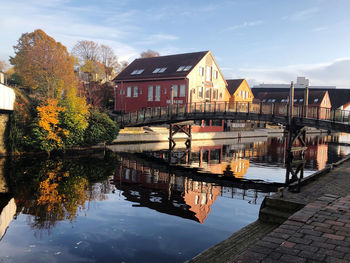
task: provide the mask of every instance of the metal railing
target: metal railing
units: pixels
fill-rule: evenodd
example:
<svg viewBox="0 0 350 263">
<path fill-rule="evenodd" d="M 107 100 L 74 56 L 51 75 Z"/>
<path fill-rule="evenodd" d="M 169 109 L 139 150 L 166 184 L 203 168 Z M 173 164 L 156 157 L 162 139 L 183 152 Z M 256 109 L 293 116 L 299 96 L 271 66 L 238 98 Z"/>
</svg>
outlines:
<svg viewBox="0 0 350 263">
<path fill-rule="evenodd" d="M 119 114 L 115 117 L 117 122 L 124 125 L 137 124 L 153 120 L 170 120 L 175 117 L 189 117 L 190 120 L 193 116 L 199 115 L 204 118 L 207 117 L 213 118 L 216 113 L 224 113 L 240 113 L 266 115 L 289 117 L 289 108 L 287 103 L 247 103 L 215 102 L 197 102 L 199 103 L 183 104 L 175 104 L 162 107 L 145 108 L 134 112 L 124 113 Z M 293 110 L 293 117 L 313 119 L 344 123 L 350 125 L 350 111 L 340 110 L 314 106 L 294 105 Z"/>
</svg>

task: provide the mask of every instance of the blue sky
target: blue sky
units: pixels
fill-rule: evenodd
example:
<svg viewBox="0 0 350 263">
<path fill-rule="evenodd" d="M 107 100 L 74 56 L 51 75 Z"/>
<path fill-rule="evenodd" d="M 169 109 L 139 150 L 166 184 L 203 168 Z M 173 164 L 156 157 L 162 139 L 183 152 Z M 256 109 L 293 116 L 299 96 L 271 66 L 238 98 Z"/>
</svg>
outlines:
<svg viewBox="0 0 350 263">
<path fill-rule="evenodd" d="M 208 50 L 212 51 L 226 78 L 247 78 L 252 83 L 280 83 L 295 80 L 297 75 L 308 77 L 313 85 L 333 85 L 350 88 L 350 0 L 235 0 L 231 1 L 181 0 L 174 1 L 162 0 L 137 1 L 133 0 L 102 0 L 98 1 L 64 0 L 0 0 L 1 11 L 0 22 L 1 27 L 0 50 L 0 59 L 7 60 L 8 56 L 13 54 L 13 47 L 21 34 L 39 28 L 71 49 L 78 40 L 91 40 L 111 46 L 120 59 L 130 62 L 144 50 L 151 49 L 158 51 L 163 55 Z"/>
</svg>

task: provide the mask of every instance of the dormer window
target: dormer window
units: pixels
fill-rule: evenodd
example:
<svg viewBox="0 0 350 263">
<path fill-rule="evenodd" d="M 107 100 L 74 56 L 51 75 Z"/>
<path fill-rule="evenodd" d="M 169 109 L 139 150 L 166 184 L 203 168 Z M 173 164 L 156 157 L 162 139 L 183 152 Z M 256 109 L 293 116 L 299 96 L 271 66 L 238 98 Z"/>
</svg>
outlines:
<svg viewBox="0 0 350 263">
<path fill-rule="evenodd" d="M 163 73 L 167 68 L 168 67 L 164 67 L 160 68 L 156 68 L 152 73 Z"/>
<path fill-rule="evenodd" d="M 188 66 L 186 66 L 183 71 L 189 71 L 190 70 L 192 66 L 190 65 Z"/>
<path fill-rule="evenodd" d="M 131 74 L 130 72 L 130 75 L 137 75 L 141 74 L 144 70 L 145 69 L 138 69 L 134 70 Z"/>
<path fill-rule="evenodd" d="M 177 70 L 177 72 L 184 71 L 189 71 L 192 67 L 192 65 L 182 65 L 184 66 L 180 66 Z"/>
</svg>

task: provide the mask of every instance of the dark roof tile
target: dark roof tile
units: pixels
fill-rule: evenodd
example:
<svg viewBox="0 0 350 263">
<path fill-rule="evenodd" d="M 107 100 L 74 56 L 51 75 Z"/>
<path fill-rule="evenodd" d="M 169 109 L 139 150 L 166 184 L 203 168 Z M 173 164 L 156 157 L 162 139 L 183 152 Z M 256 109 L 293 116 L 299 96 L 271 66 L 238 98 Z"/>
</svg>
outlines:
<svg viewBox="0 0 350 263">
<path fill-rule="evenodd" d="M 232 96 L 238 88 L 244 80 L 245 79 L 229 79 L 231 80 L 226 80 L 228 85 L 227 88 L 227 89 Z"/>
<path fill-rule="evenodd" d="M 145 79 L 152 79 L 156 78 L 163 79 L 169 79 L 173 78 L 186 77 L 189 73 L 209 51 L 203 51 L 201 52 L 189 53 L 173 55 L 163 56 L 148 58 L 142 58 L 136 59 L 127 67 L 121 72 L 118 75 L 114 80 L 116 82 L 125 81 L 129 81 Z M 177 71 L 180 66 L 193 66 L 187 71 Z M 157 68 L 167 68 L 163 73 L 152 73 Z M 131 75 L 131 73 L 138 69 L 143 69 L 144 71 L 140 74 Z"/>
</svg>

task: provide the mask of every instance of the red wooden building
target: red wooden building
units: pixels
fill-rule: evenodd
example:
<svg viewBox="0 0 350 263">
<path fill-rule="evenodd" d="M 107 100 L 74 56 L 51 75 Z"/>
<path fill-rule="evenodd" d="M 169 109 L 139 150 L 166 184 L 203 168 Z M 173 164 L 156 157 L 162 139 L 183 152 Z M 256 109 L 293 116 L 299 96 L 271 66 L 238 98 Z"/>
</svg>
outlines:
<svg viewBox="0 0 350 263">
<path fill-rule="evenodd" d="M 175 104 L 183 105 L 188 103 L 203 102 L 228 101 L 230 96 L 226 88 L 227 84 L 211 52 L 209 51 L 200 52 L 136 59 L 113 80 L 116 84 L 115 97 L 115 112 L 133 112 L 144 108 L 163 107 Z M 223 122 L 207 120 L 202 122 L 200 126 L 194 127 L 194 131 L 223 131 Z"/>
</svg>

